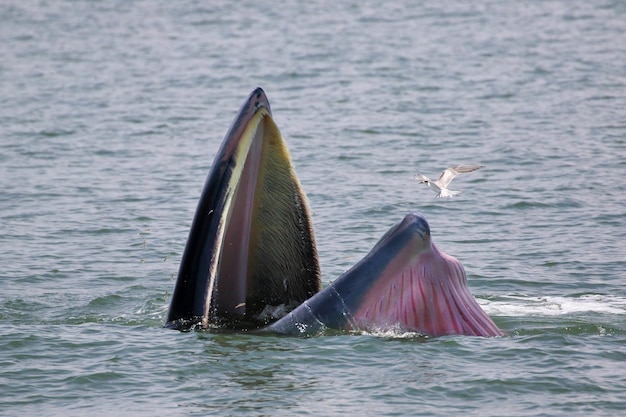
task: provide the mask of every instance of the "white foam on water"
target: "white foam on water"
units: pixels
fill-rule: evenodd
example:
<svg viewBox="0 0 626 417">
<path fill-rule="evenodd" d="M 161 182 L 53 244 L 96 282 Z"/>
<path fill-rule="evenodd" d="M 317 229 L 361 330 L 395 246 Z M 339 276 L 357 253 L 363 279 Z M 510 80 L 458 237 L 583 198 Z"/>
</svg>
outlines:
<svg viewBox="0 0 626 417">
<path fill-rule="evenodd" d="M 429 337 L 421 333 L 413 331 L 408 331 L 400 326 L 401 325 L 396 324 L 396 325 L 377 328 L 363 329 L 352 332 L 355 334 L 367 335 L 382 338 L 407 339 L 428 339 Z"/>
<path fill-rule="evenodd" d="M 535 297 L 531 296 L 515 295 L 503 296 L 495 300 L 478 299 L 479 303 L 486 313 L 493 316 L 554 316 L 581 313 L 592 313 L 626 315 L 626 298 L 617 296 L 594 294 L 588 294 L 575 297 L 555 296 Z"/>
</svg>

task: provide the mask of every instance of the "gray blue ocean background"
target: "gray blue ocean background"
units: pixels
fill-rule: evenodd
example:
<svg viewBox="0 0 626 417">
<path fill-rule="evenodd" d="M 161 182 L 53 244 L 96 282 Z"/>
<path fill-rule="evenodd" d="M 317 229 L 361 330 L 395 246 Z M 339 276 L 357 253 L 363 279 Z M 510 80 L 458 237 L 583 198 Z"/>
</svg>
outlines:
<svg viewBox="0 0 626 417">
<path fill-rule="evenodd" d="M 375 1 L 164 1 L 9 0 L 0 2 L 0 412 L 2 416 L 540 416 L 616 416 L 626 414 L 626 1 L 610 0 L 385 2 Z M 409 334 L 338 334 L 309 338 L 175 332 L 162 328 L 195 207 L 216 150 L 245 98 L 258 85 L 265 89 L 311 207 L 325 285 L 363 258 L 385 231 L 412 210 L 427 217 L 437 246 L 464 263 L 473 295 L 508 336 L 500 338 L 445 337 L 425 339 Z M 457 178 L 450 188 L 464 191 L 455 199 L 437 200 L 432 192 L 412 179 L 417 172 L 436 178 L 444 167 L 465 163 L 483 164 L 486 168 Z"/>
</svg>

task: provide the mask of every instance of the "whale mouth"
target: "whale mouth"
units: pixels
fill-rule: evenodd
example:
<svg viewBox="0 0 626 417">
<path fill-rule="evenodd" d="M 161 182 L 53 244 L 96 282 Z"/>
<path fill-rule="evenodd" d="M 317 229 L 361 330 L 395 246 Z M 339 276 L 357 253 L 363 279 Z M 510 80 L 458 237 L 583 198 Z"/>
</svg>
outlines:
<svg viewBox="0 0 626 417">
<path fill-rule="evenodd" d="M 270 106 L 263 90 L 259 88 L 252 92 L 240 110 L 225 138 L 212 166 L 203 189 L 183 255 L 165 326 L 181 330 L 197 327 L 205 328 L 212 326 L 241 329 L 260 327 L 272 322 L 320 290 L 321 282 L 317 253 L 308 204 L 300 185 L 283 138 L 272 118 Z"/>
<path fill-rule="evenodd" d="M 272 117 L 271 109 L 263 90 L 256 88 L 244 103 L 226 136 L 211 168 L 200 197 L 184 252 L 166 320 L 165 327 L 181 330 L 214 328 L 222 330 L 255 330 L 292 335 L 317 334 L 325 329 L 356 331 L 398 329 L 430 336 L 453 335 L 498 336 L 503 334 L 472 297 L 462 264 L 454 258 L 439 251 L 432 241 L 427 220 L 418 213 L 411 213 L 389 230 L 363 259 L 322 290 L 319 264 L 309 209 L 282 136 Z"/>
</svg>

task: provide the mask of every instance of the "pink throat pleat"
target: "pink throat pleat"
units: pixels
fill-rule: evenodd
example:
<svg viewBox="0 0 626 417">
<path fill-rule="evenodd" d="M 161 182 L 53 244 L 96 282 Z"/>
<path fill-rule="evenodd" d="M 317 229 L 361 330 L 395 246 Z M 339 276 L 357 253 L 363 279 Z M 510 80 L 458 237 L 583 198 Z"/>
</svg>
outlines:
<svg viewBox="0 0 626 417">
<path fill-rule="evenodd" d="M 399 328 L 404 331 L 418 332 L 430 336 L 456 335 L 499 336 L 503 334 L 491 319 L 482 309 L 471 294 L 467 285 L 467 279 L 463 266 L 457 259 L 439 251 L 432 243 L 430 248 L 422 251 L 405 264 L 404 268 L 389 267 L 369 292 L 360 308 L 354 315 L 355 320 L 363 329 L 374 330 L 385 330 L 391 328 Z"/>
</svg>

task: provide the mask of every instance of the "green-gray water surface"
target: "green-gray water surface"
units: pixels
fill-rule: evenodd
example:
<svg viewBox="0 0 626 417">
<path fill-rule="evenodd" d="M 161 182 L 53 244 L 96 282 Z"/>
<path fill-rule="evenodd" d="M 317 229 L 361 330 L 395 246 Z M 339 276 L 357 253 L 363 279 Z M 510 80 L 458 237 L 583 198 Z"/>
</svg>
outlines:
<svg viewBox="0 0 626 417">
<path fill-rule="evenodd" d="M 288 1 L 277 4 L 256 2 L 8 0 L 0 6 L 0 416 L 362 415 L 381 416 L 523 416 L 622 415 L 626 410 L 626 5 L 621 1 L 456 2 Z M 464 262 L 472 293 L 508 336 L 500 338 L 445 337 L 426 339 L 404 334 L 334 334 L 311 338 L 175 332 L 161 328 L 195 207 L 213 156 L 244 98 L 256 86 L 264 87 L 311 206 L 325 284 L 331 281 L 364 256 L 384 232 L 408 212 L 418 210 L 427 217 L 437 246 Z M 456 179 L 451 188 L 464 191 L 456 199 L 440 200 L 412 178 L 417 171 L 435 178 L 445 166 L 476 162 L 487 167 Z"/>
</svg>

